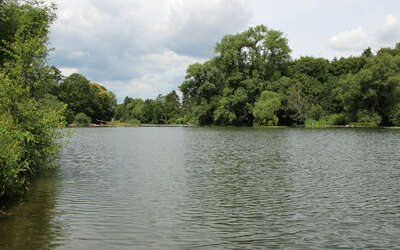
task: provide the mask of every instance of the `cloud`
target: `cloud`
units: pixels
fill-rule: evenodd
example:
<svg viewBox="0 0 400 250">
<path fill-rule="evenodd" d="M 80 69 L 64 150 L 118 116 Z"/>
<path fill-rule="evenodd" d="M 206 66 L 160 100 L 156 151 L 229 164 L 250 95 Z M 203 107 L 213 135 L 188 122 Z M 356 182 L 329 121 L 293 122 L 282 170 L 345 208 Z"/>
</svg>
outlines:
<svg viewBox="0 0 400 250">
<path fill-rule="evenodd" d="M 252 15 L 247 2 L 238 0 L 211 0 L 206 2 L 194 0 L 178 0 L 173 2 L 169 11 L 168 39 L 167 46 L 177 53 L 198 57 L 209 57 L 213 55 L 213 51 L 216 44 L 225 34 L 235 33 L 241 31 L 246 28 L 251 19 Z"/>
<path fill-rule="evenodd" d="M 348 51 L 349 49 L 350 51 L 359 50 L 368 47 L 368 46 L 371 42 L 368 34 L 364 31 L 362 27 L 358 27 L 358 28 L 348 31 L 341 32 L 333 36 L 329 41 L 330 46 L 335 49 L 340 50 Z"/>
<path fill-rule="evenodd" d="M 386 16 L 384 25 L 379 30 L 376 35 L 377 39 L 377 41 L 382 47 L 393 46 L 396 42 L 400 42 L 400 25 L 396 17 L 390 14 Z"/>
<path fill-rule="evenodd" d="M 117 95 L 119 101 L 122 101 L 125 96 L 145 98 L 154 98 L 160 93 L 164 94 L 177 89 L 177 83 L 180 84 L 182 80 L 188 65 L 199 61 L 198 58 L 191 57 L 177 54 L 170 50 L 166 49 L 160 53 L 155 53 L 144 55 L 141 59 L 141 63 L 137 69 L 139 77 L 132 78 L 124 81 L 113 80 L 104 82 L 103 85 Z"/>
<path fill-rule="evenodd" d="M 186 0 L 154 0 L 150 1 L 134 0 L 84 0 L 54 0 L 58 6 L 58 17 L 52 27 L 50 36 L 51 46 L 57 48 L 50 58 L 50 63 L 60 68 L 73 69 L 82 74 L 92 81 L 107 84 L 108 88 L 116 92 L 118 99 L 122 99 L 126 95 L 145 97 L 153 97 L 160 93 L 174 89 L 183 81 L 187 66 L 191 63 L 203 60 L 211 55 L 216 42 L 225 34 L 243 30 L 250 19 L 250 13 L 244 4 L 244 0 L 210 0 L 206 1 Z"/>
<path fill-rule="evenodd" d="M 62 75 L 67 76 L 68 76 L 74 73 L 78 73 L 78 69 L 76 68 L 70 68 L 64 67 L 60 67 L 59 70 L 61 71 Z"/>
<path fill-rule="evenodd" d="M 396 17 L 390 14 L 385 17 L 385 21 L 377 30 L 373 31 L 366 31 L 362 26 L 348 31 L 340 32 L 335 35 L 329 39 L 329 46 L 335 50 L 347 52 L 353 54 L 357 54 L 359 53 L 368 47 L 371 47 L 375 49 L 392 46 L 397 42 L 400 37 L 400 26 L 398 22 Z"/>
</svg>

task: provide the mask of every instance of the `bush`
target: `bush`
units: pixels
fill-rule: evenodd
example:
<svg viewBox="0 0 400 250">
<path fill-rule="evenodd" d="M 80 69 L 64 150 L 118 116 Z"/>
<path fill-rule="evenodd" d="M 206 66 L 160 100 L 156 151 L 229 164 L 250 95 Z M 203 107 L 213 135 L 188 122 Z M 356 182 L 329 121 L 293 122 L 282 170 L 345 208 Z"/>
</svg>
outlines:
<svg viewBox="0 0 400 250">
<path fill-rule="evenodd" d="M 307 111 L 305 115 L 307 118 L 308 119 L 315 120 L 319 120 L 323 117 L 324 113 L 324 112 L 323 108 L 319 105 L 315 105 L 313 104 Z"/>
<path fill-rule="evenodd" d="M 184 118 L 177 118 L 176 120 L 176 124 L 184 124 Z"/>
<path fill-rule="evenodd" d="M 176 118 L 170 118 L 167 123 L 170 124 L 176 124 Z"/>
<path fill-rule="evenodd" d="M 307 119 L 304 124 L 306 128 L 324 128 L 328 127 L 327 121 L 322 119 L 318 121 L 309 119 Z"/>
<path fill-rule="evenodd" d="M 74 123 L 79 124 L 81 126 L 87 126 L 92 123 L 91 118 L 85 114 L 83 113 L 78 113 L 75 117 L 74 119 Z"/>
<path fill-rule="evenodd" d="M 9 8 L 8 14 L 14 13 L 16 16 L 9 16 L 4 20 L 12 20 L 17 23 L 9 23 L 15 32 L 12 41 L 2 43 L 2 52 L 7 53 L 7 60 L 0 64 L 0 202 L 4 201 L 26 189 L 26 177 L 54 166 L 54 161 L 59 148 L 58 140 L 63 136 L 61 129 L 65 126 L 65 120 L 62 115 L 66 107 L 56 99 L 48 94 L 50 85 L 54 83 L 49 75 L 48 69 L 45 65 L 45 58 L 49 51 L 46 46 L 48 28 L 55 15 L 52 8 L 48 8 L 34 1 L 24 1 L 23 5 L 14 4 L 20 1 L 5 1 L 0 11 Z"/>
<path fill-rule="evenodd" d="M 391 113 L 389 118 L 391 123 L 395 126 L 400 126 L 400 104 L 397 104 L 393 109 Z"/>
<path fill-rule="evenodd" d="M 199 122 L 196 119 L 192 112 L 187 112 L 184 117 L 184 124 L 191 124 L 189 125 L 193 124 L 198 125 Z"/>
<path fill-rule="evenodd" d="M 380 116 L 376 113 L 371 113 L 366 110 L 360 110 L 357 114 L 357 121 L 356 123 L 352 123 L 353 125 L 362 126 L 378 126 L 381 124 L 382 120 L 381 116 Z"/>
<path fill-rule="evenodd" d="M 128 120 L 124 120 L 123 123 L 135 125 L 138 125 L 142 123 L 138 120 L 136 119 L 130 119 Z"/>
<path fill-rule="evenodd" d="M 23 143 L 23 137 L 16 128 L 16 125 L 12 119 L 12 117 L 6 113 L 0 116 L 0 184 L 0 197 L 5 195 L 12 196 L 16 193 L 20 192 L 24 182 L 19 176 L 23 170 L 23 165 L 24 165 L 21 161 L 23 154 L 22 141 Z"/>
</svg>

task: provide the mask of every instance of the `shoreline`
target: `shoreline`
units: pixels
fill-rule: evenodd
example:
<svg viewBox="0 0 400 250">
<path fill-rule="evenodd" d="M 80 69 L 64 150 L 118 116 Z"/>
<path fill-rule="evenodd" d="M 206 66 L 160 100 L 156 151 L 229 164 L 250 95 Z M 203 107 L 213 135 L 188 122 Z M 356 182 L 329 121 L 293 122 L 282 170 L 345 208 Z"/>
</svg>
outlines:
<svg viewBox="0 0 400 250">
<path fill-rule="evenodd" d="M 339 125 L 320 127 L 305 127 L 304 125 L 290 126 L 284 126 L 286 125 L 278 126 L 258 126 L 254 127 L 250 126 L 219 126 L 215 125 L 207 126 L 201 126 L 189 124 L 137 124 L 121 123 L 116 124 L 90 124 L 87 126 L 81 126 L 78 124 L 69 124 L 65 127 L 70 128 L 83 128 L 85 127 L 90 128 L 111 127 L 109 128 L 116 127 L 230 127 L 245 128 L 243 127 L 250 128 L 260 128 L 264 129 L 266 128 L 270 129 L 291 128 L 297 128 L 316 129 L 339 128 L 358 128 L 379 129 L 393 129 L 395 130 L 400 129 L 400 127 L 394 126 L 393 127 L 389 126 L 367 126 L 345 125 Z"/>
</svg>

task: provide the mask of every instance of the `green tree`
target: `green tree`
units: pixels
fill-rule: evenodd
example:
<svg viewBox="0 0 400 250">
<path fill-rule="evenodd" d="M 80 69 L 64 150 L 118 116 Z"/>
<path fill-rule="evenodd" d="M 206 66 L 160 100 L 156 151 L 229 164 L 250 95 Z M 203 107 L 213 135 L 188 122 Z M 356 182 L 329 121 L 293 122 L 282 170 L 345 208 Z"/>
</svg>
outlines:
<svg viewBox="0 0 400 250">
<path fill-rule="evenodd" d="M 72 74 L 61 82 L 58 89 L 58 97 L 60 100 L 68 105 L 68 109 L 71 114 L 67 118 L 67 122 L 69 123 L 73 122 L 73 117 L 79 113 L 83 113 L 89 116 L 94 123 L 98 123 L 111 120 L 114 115 L 113 113 L 116 105 L 115 95 L 99 84 L 97 83 L 92 83 L 82 75 L 75 73 Z"/>
<path fill-rule="evenodd" d="M 261 96 L 255 104 L 255 106 L 253 110 L 253 114 L 255 118 L 254 123 L 255 125 L 259 126 L 266 125 L 270 126 L 274 126 L 278 125 L 279 119 L 276 115 L 277 111 L 280 109 L 281 103 L 281 98 L 279 94 L 274 92 L 269 91 L 265 90 L 267 91 L 262 92 Z"/>
<path fill-rule="evenodd" d="M 1 30 L 7 34 L 2 45 L 0 72 L 0 140 L 0 163 L 1 167 L 0 176 L 0 200 L 11 196 L 22 191 L 27 182 L 26 177 L 52 165 L 55 155 L 58 151 L 58 145 L 55 140 L 63 135 L 58 129 L 64 126 L 62 105 L 55 108 L 49 104 L 48 91 L 48 68 L 45 64 L 49 50 L 46 45 L 49 25 L 55 18 L 53 6 L 29 1 L 6 1 L 0 7 L 2 25 Z"/>
<path fill-rule="evenodd" d="M 168 123 L 175 123 L 176 119 L 179 118 L 181 112 L 180 111 L 180 99 L 174 89 L 173 91 L 166 95 L 165 98 L 165 103 L 164 105 Z"/>
<path fill-rule="evenodd" d="M 306 113 L 309 107 L 309 103 L 303 92 L 303 86 L 301 82 L 299 82 L 294 85 L 293 85 L 289 88 L 288 95 L 287 100 L 288 98 L 288 106 L 292 113 L 292 117 L 295 121 L 299 123 L 303 123 L 306 118 Z"/>
<path fill-rule="evenodd" d="M 74 121 L 74 123 L 79 125 L 82 126 L 87 126 L 92 123 L 92 121 L 90 117 L 83 113 L 79 113 L 75 116 Z"/>
</svg>

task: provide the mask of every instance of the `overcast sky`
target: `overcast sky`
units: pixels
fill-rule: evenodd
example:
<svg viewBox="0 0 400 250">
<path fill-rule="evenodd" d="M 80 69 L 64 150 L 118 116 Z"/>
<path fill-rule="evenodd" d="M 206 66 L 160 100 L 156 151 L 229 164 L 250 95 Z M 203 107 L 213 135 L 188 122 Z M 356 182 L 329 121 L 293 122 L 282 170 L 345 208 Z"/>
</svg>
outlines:
<svg viewBox="0 0 400 250">
<path fill-rule="evenodd" d="M 57 48 L 50 56 L 50 64 L 59 67 L 66 76 L 74 72 L 83 74 L 90 80 L 101 84 L 116 94 L 120 102 L 125 96 L 145 98 L 154 98 L 159 94 L 165 94 L 177 88 L 182 82 L 188 65 L 197 62 L 203 62 L 212 57 L 215 44 L 226 34 L 231 34 L 243 31 L 252 26 L 263 24 L 269 28 L 283 31 L 289 40 L 293 58 L 304 56 L 312 56 L 329 58 L 353 55 L 359 55 L 365 48 L 370 47 L 375 51 L 381 47 L 393 46 L 396 42 L 400 42 L 400 0 L 394 0 L 263 0 L 77 0 L 53 0 L 58 6 L 58 17 L 52 27 L 50 37 L 51 47 Z"/>
</svg>

